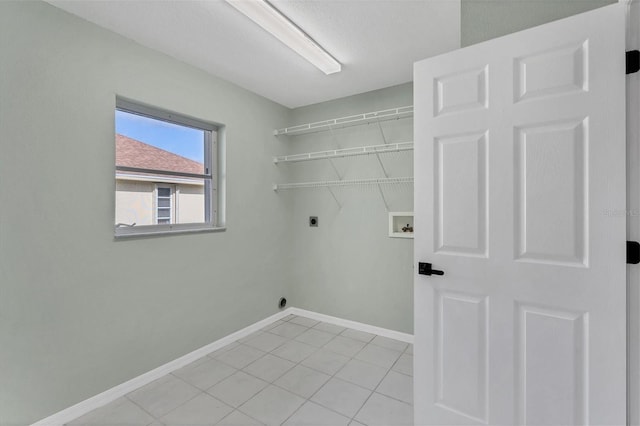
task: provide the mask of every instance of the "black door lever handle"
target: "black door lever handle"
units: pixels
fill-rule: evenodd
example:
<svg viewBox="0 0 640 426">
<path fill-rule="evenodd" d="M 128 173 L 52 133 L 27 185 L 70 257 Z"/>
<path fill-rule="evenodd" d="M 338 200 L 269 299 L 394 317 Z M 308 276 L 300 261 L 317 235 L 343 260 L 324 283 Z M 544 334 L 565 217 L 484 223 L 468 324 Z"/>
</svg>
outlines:
<svg viewBox="0 0 640 426">
<path fill-rule="evenodd" d="M 427 276 L 436 275 L 444 275 L 444 271 L 440 270 L 436 270 L 432 268 L 432 264 L 431 263 L 427 263 L 419 262 L 419 268 L 418 273 L 421 275 L 429 275 Z"/>
</svg>

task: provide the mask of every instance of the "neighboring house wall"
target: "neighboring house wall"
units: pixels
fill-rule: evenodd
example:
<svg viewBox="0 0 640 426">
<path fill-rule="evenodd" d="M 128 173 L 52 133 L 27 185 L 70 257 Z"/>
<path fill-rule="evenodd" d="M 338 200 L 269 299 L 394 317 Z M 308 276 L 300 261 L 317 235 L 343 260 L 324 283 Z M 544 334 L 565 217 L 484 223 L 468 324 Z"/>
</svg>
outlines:
<svg viewBox="0 0 640 426">
<path fill-rule="evenodd" d="M 139 226 L 156 224 L 156 190 L 157 184 L 163 184 L 159 178 L 158 183 L 122 179 L 116 178 L 116 201 L 115 224 L 135 224 Z M 174 223 L 204 223 L 204 185 L 198 185 L 168 183 L 174 190 L 172 198 L 172 204 L 174 219 Z"/>
<path fill-rule="evenodd" d="M 204 222 L 204 186 L 188 185 L 176 185 L 176 196 L 177 202 L 176 206 L 178 223 L 199 223 Z"/>
<path fill-rule="evenodd" d="M 155 185 L 150 182 L 141 182 L 125 180 L 116 180 L 116 203 L 115 224 L 120 223 L 142 225 L 150 225 L 154 224 L 154 214 L 153 216 Z"/>
</svg>

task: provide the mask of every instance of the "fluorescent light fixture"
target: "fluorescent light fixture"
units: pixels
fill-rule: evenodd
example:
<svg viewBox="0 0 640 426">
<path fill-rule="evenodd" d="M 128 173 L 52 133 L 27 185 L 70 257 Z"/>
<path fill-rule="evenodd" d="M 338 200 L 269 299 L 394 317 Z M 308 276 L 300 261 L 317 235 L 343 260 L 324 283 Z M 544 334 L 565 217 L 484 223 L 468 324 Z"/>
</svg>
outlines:
<svg viewBox="0 0 640 426">
<path fill-rule="evenodd" d="M 226 0 L 229 4 L 252 20 L 287 46 L 328 75 L 341 71 L 341 64 L 290 20 L 265 0 Z"/>
</svg>

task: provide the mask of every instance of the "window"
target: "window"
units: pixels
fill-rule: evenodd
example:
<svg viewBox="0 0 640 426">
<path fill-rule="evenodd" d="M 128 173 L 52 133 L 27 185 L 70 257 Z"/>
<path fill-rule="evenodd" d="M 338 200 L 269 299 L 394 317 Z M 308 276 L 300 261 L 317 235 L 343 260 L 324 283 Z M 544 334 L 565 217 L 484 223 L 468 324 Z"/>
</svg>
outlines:
<svg viewBox="0 0 640 426">
<path fill-rule="evenodd" d="M 218 155 L 217 126 L 209 123 L 150 107 L 119 99 L 116 101 L 115 122 L 116 135 L 115 140 L 116 161 L 115 168 L 116 187 L 115 200 L 115 236 L 158 234 L 221 229 L 218 219 Z"/>
<path fill-rule="evenodd" d="M 168 224 L 175 222 L 171 219 L 176 216 L 173 213 L 173 186 L 158 185 L 156 189 L 156 217 L 155 224 Z"/>
</svg>

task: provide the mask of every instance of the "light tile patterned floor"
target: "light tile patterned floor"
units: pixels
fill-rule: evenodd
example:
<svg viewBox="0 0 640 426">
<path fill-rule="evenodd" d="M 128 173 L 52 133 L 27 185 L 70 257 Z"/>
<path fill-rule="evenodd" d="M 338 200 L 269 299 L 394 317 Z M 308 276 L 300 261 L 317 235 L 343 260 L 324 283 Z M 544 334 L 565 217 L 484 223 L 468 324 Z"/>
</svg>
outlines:
<svg viewBox="0 0 640 426">
<path fill-rule="evenodd" d="M 300 426 L 313 425 L 334 426 L 381 425 L 390 426 L 411 425 L 413 421 L 412 393 L 413 357 L 412 346 L 403 342 L 302 317 L 291 315 L 143 387 L 111 403 L 73 421 L 68 425 L 129 425 L 133 426 L 214 425 L 270 425 Z"/>
</svg>

